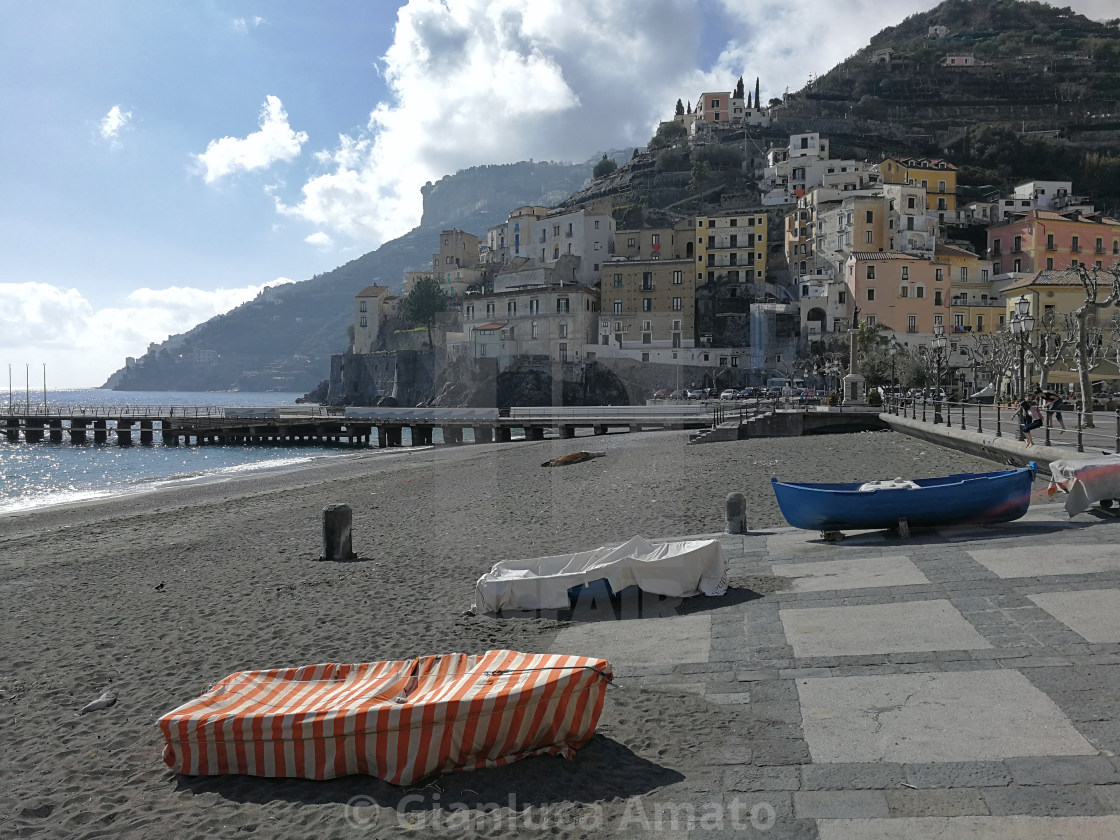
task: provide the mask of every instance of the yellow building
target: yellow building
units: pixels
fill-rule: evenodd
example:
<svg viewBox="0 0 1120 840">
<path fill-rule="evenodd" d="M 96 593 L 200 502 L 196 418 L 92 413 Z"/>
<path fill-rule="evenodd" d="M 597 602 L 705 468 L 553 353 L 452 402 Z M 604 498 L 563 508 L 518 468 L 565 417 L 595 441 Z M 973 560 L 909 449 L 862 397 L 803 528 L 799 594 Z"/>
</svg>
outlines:
<svg viewBox="0 0 1120 840">
<path fill-rule="evenodd" d="M 937 213 L 938 221 L 943 224 L 946 220 L 953 221 L 956 217 L 956 202 L 957 168 L 946 160 L 930 158 L 887 158 L 880 163 L 880 173 L 883 183 L 894 184 L 913 184 L 925 187 L 927 198 L 927 211 Z"/>
<path fill-rule="evenodd" d="M 696 282 L 698 286 L 724 275 L 729 280 L 741 282 L 764 282 L 766 275 L 767 245 L 767 213 L 752 212 L 742 214 L 695 217 L 696 246 L 695 250 Z"/>
<path fill-rule="evenodd" d="M 686 258 L 675 259 L 617 260 L 605 263 L 602 267 L 599 337 L 601 346 L 651 362 L 650 351 L 693 347 L 695 328 L 695 276 L 691 269 L 692 261 Z"/>
<path fill-rule="evenodd" d="M 992 262 L 970 251 L 938 243 L 934 249 L 935 282 L 948 281 L 951 306 L 950 323 L 946 328 L 946 332 L 959 333 L 984 334 L 998 331 L 1005 323 L 1005 312 L 1004 299 L 992 286 L 993 270 Z"/>
<path fill-rule="evenodd" d="M 384 320 L 397 314 L 399 298 L 392 294 L 388 286 L 372 285 L 364 288 L 355 297 L 355 304 L 351 352 L 361 354 L 375 352 L 379 347 L 379 339 Z"/>
</svg>

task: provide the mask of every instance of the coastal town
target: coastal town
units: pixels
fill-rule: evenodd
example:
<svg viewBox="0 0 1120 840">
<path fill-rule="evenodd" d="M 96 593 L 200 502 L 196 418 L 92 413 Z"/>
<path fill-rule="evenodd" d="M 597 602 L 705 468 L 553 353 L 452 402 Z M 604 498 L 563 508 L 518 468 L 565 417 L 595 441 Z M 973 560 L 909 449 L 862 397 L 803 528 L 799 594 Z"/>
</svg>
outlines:
<svg viewBox="0 0 1120 840">
<path fill-rule="evenodd" d="M 885 354 L 927 369 L 917 382 L 965 397 L 999 379 L 1037 381 L 1044 370 L 1073 383 L 1075 334 L 1068 317 L 1085 302 L 1085 281 L 1112 286 L 1120 260 L 1120 221 L 1096 209 L 1087 186 L 1065 181 L 1026 180 L 1009 191 L 968 199 L 958 186 L 956 165 L 944 158 L 897 156 L 875 161 L 835 158 L 828 137 L 817 132 L 790 135 L 788 143 L 751 154 L 752 130 L 769 123 L 768 109 L 742 94 L 742 78 L 736 91 L 705 91 L 658 128 L 658 136 L 693 154 L 717 144 L 734 150 L 758 188 L 706 204 L 701 190 L 694 212 L 662 212 L 659 224 L 626 228 L 605 198 L 559 207 L 512 207 L 505 221 L 484 231 L 442 230 L 427 269 L 407 272 L 399 295 L 387 285 L 370 285 L 355 294 L 351 345 L 333 366 L 330 397 L 347 402 L 359 393 L 376 397 L 414 392 L 415 353 L 437 352 L 445 364 L 469 360 L 477 376 L 532 364 L 558 377 L 579 379 L 582 366 L 595 362 L 643 384 L 642 390 L 700 385 L 712 393 L 786 378 L 838 390 L 848 370 L 847 335 L 854 327 L 871 331 Z M 422 294 L 442 296 L 447 312 L 418 329 L 401 311 L 406 300 Z M 604 155 L 595 182 L 611 178 L 617 165 Z M 635 150 L 631 166 L 653 165 L 654 152 Z M 1029 348 L 1021 362 L 998 351 L 1024 344 Z M 932 383 L 935 355 L 939 382 Z"/>
</svg>

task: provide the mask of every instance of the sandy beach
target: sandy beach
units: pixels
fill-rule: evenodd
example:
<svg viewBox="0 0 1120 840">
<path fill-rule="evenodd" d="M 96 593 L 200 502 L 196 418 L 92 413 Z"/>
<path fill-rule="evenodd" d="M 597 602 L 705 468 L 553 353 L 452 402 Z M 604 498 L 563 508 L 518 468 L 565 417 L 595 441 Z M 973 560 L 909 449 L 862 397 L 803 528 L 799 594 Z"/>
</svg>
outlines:
<svg viewBox="0 0 1120 840">
<path fill-rule="evenodd" d="M 328 465 L 0 518 L 0 588 L 3 592 L 0 757 L 3 837 L 400 837 L 397 807 L 406 795 L 425 804 L 517 803 L 485 833 L 489 836 L 603 836 L 633 796 L 667 797 L 701 783 L 697 775 L 734 735 L 749 736 L 752 720 L 695 697 L 622 685 L 610 690 L 597 737 L 570 762 L 543 756 L 496 770 L 442 776 L 432 784 L 400 789 L 365 776 L 319 781 L 176 777 L 163 765 L 156 718 L 235 670 L 329 662 L 356 662 L 495 648 L 547 651 L 562 623 L 544 618 L 499 619 L 468 615 L 475 580 L 497 560 L 582 550 L 640 535 L 653 538 L 721 532 L 725 494 L 744 492 L 752 530 L 784 526 L 770 487 L 770 477 L 826 481 L 925 476 L 994 469 L 993 464 L 888 432 L 687 446 L 687 433 L 666 432 L 357 455 Z M 322 508 L 333 502 L 353 506 L 356 562 L 319 563 Z M 541 469 L 543 460 L 580 449 L 607 452 L 606 457 L 563 468 Z M 78 711 L 110 686 L 120 697 L 112 708 L 79 716 Z"/>
</svg>

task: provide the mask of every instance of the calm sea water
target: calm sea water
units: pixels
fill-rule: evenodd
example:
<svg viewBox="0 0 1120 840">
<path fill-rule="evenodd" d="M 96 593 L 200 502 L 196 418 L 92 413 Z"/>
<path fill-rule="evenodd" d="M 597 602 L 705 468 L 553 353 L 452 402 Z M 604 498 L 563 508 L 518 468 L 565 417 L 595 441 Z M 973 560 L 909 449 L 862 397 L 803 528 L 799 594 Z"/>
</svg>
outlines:
<svg viewBox="0 0 1120 840">
<path fill-rule="evenodd" d="M 346 451 L 324 447 L 162 446 L 158 434 L 154 445 L 122 447 L 114 443 L 72 445 L 66 437 L 64 443 L 10 443 L 0 435 L 0 513 L 137 492 L 171 482 L 220 479 L 223 475 L 299 466 L 320 458 L 347 458 Z M 47 392 L 48 406 L 260 406 L 293 405 L 299 393 L 161 392 L 118 392 L 92 389 Z M 29 394 L 31 407 L 43 405 L 43 392 Z M 25 392 L 11 394 L 16 407 L 22 406 L 29 396 Z M 0 411 L 8 409 L 8 394 L 0 395 Z"/>
</svg>

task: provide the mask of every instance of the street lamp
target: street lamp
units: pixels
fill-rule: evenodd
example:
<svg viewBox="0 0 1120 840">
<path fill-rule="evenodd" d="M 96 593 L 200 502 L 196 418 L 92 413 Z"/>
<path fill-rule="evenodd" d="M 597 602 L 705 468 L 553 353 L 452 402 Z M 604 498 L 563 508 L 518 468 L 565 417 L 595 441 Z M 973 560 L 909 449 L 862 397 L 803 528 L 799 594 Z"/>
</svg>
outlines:
<svg viewBox="0 0 1120 840">
<path fill-rule="evenodd" d="M 1018 362 L 1019 398 L 1020 404 L 1025 397 L 1025 350 L 1027 341 L 1034 327 L 1035 321 L 1034 317 L 1030 315 L 1030 302 L 1024 294 L 1015 304 L 1016 311 L 1010 321 L 1011 332 L 1018 338 Z M 1018 438 L 1020 441 L 1026 439 L 1020 423 Z"/>
<path fill-rule="evenodd" d="M 1018 391 L 1020 402 L 1025 396 L 1025 353 L 1026 345 L 1035 324 L 1035 319 L 1030 313 L 1030 302 L 1024 294 L 1015 304 L 1015 312 L 1010 320 L 1011 331 L 1018 339 L 1018 374 L 1019 386 Z"/>
<path fill-rule="evenodd" d="M 931 342 L 936 369 L 935 394 L 934 425 L 943 421 L 941 413 L 941 367 L 947 340 L 944 334 L 944 326 L 937 323 L 934 327 L 934 336 Z"/>
</svg>

